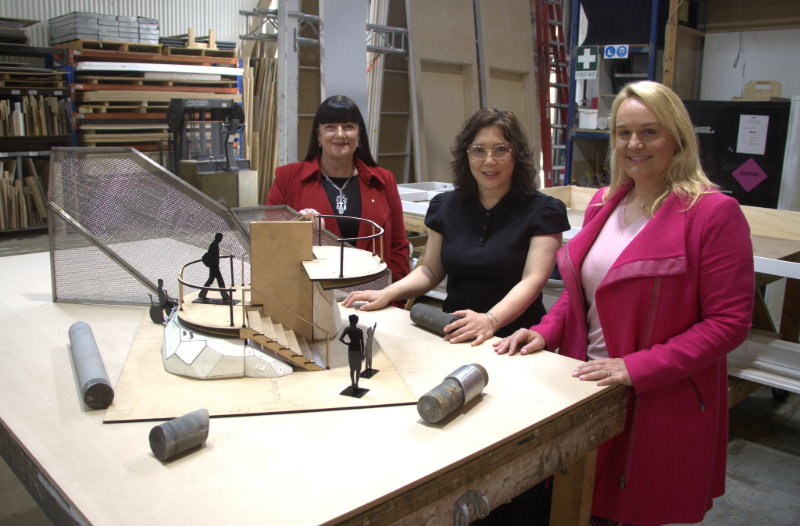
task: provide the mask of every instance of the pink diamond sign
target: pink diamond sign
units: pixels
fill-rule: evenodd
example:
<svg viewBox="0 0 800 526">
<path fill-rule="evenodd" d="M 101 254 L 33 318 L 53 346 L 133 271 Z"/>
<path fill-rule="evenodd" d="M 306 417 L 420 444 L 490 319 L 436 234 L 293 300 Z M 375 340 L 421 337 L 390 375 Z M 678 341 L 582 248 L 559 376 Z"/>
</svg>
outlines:
<svg viewBox="0 0 800 526">
<path fill-rule="evenodd" d="M 751 158 L 732 173 L 734 177 L 748 193 L 750 191 L 767 178 L 767 175 L 752 158 Z"/>
</svg>

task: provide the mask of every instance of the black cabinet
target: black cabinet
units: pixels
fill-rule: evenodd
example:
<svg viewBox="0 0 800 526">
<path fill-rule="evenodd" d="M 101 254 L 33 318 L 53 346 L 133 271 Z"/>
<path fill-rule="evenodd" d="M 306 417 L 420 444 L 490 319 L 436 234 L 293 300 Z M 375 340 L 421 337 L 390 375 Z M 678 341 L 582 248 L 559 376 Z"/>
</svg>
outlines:
<svg viewBox="0 0 800 526">
<path fill-rule="evenodd" d="M 712 182 L 720 186 L 721 191 L 737 199 L 741 205 L 755 206 L 767 208 L 777 208 L 779 197 L 790 110 L 790 102 L 710 101 L 686 100 L 685 104 L 688 110 L 699 139 L 700 155 L 703 168 Z M 749 148 L 747 134 L 752 136 Z M 752 122 L 763 126 L 751 125 L 747 124 Z M 763 144 L 763 154 L 759 153 Z"/>
</svg>

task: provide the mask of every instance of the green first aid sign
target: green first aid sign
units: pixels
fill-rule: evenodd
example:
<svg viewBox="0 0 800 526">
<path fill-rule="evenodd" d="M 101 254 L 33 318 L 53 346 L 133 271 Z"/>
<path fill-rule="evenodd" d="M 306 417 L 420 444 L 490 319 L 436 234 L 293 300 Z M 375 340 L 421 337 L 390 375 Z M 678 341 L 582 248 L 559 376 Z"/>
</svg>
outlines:
<svg viewBox="0 0 800 526">
<path fill-rule="evenodd" d="M 576 48 L 576 53 L 574 58 L 576 66 L 575 69 L 576 73 L 574 78 L 578 79 L 592 79 L 597 78 L 597 73 L 599 62 L 599 51 L 598 46 L 581 46 Z"/>
</svg>

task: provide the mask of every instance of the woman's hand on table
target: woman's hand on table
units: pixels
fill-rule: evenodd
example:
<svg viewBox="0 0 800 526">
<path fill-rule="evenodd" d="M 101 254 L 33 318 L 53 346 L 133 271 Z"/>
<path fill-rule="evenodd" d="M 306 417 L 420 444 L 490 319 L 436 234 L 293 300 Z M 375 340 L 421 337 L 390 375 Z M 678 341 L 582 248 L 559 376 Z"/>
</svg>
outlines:
<svg viewBox="0 0 800 526">
<path fill-rule="evenodd" d="M 486 313 L 480 313 L 469 310 L 459 310 L 451 314 L 460 318 L 444 327 L 446 334 L 444 340 L 453 343 L 460 343 L 472 339 L 472 346 L 478 345 L 494 335 L 494 327 L 492 321 Z"/>
<path fill-rule="evenodd" d="M 360 306 L 360 310 L 368 311 L 375 310 L 385 307 L 390 302 L 394 300 L 391 295 L 386 293 L 385 290 L 372 290 L 351 292 L 341 303 L 343 307 L 351 307 L 357 302 L 367 302 Z"/>
<path fill-rule="evenodd" d="M 623 358 L 605 358 L 604 359 L 592 360 L 580 365 L 573 371 L 572 376 L 578 378 L 582 381 L 586 380 L 597 381 L 598 386 L 613 385 L 621 385 L 632 386 L 632 382 L 629 375 Z"/>
<path fill-rule="evenodd" d="M 298 212 L 303 216 L 310 217 L 315 227 L 323 229 L 325 228 L 325 220 L 321 216 L 319 212 L 312 208 L 306 208 Z"/>
<path fill-rule="evenodd" d="M 494 349 L 497 354 L 507 354 L 511 356 L 518 352 L 522 355 L 529 354 L 540 351 L 546 348 L 546 343 L 543 337 L 540 333 L 526 329 L 519 329 L 513 334 L 493 344 Z"/>
</svg>

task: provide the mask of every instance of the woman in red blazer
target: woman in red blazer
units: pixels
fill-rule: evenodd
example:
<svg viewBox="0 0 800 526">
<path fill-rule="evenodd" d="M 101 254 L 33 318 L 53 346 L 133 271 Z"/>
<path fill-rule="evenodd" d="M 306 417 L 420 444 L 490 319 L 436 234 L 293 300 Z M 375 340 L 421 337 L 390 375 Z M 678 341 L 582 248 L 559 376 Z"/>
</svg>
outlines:
<svg viewBox="0 0 800 526">
<path fill-rule="evenodd" d="M 610 122 L 611 184 L 596 193 L 586 211 L 582 230 L 556 255 L 566 289 L 541 324 L 520 331 L 496 344 L 497 353 L 526 354 L 546 349 L 583 361 L 574 371 L 573 378 L 605 385 L 630 385 L 625 431 L 598 449 L 592 524 L 632 524 L 638 526 L 700 522 L 713 504 L 712 498 L 724 495 L 728 423 L 726 354 L 745 341 L 751 324 L 754 295 L 753 254 L 748 225 L 736 201 L 718 192 L 702 171 L 694 129 L 682 101 L 668 88 L 652 81 L 627 85 L 614 101 Z"/>
<path fill-rule="evenodd" d="M 372 157 L 369 149 L 366 126 L 357 105 L 346 96 L 334 96 L 325 100 L 316 112 L 306 156 L 303 161 L 277 167 L 275 180 L 268 194 L 266 205 L 286 205 L 306 215 L 332 215 L 370 219 L 386 231 L 381 240 L 384 259 L 392 273 L 392 281 L 398 281 L 409 273 L 409 244 L 406 237 L 402 206 L 394 176 L 388 171 L 379 167 Z M 339 219 L 322 224 L 335 235 L 346 238 L 363 237 L 373 234 L 369 224 L 353 220 Z M 356 247 L 371 251 L 372 241 L 358 241 Z"/>
</svg>

